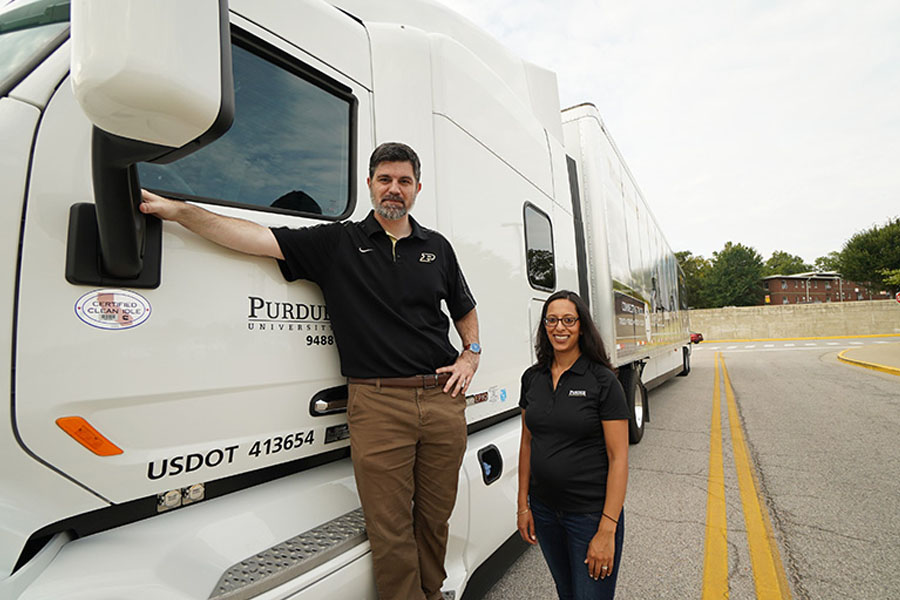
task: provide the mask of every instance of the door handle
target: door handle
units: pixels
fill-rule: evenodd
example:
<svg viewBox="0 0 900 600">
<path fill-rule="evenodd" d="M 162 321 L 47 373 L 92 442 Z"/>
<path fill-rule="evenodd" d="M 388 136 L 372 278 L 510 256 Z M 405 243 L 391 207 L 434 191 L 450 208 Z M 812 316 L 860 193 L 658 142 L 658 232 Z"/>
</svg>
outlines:
<svg viewBox="0 0 900 600">
<path fill-rule="evenodd" d="M 311 399 L 309 411 L 311 416 L 315 417 L 319 417 L 342 412 L 346 412 L 348 399 L 348 387 L 347 384 L 324 389 L 316 393 Z"/>
</svg>

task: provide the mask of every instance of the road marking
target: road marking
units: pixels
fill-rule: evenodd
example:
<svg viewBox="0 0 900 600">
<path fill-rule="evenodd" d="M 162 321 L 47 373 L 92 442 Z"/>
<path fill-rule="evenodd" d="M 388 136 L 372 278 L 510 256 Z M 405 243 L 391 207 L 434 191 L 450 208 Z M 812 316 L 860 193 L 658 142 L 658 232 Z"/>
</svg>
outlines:
<svg viewBox="0 0 900 600">
<path fill-rule="evenodd" d="M 746 528 L 756 593 L 756 598 L 777 599 L 790 599 L 791 595 L 767 510 L 761 503 L 755 475 L 746 444 L 738 412 L 734 393 L 724 359 L 721 358 L 732 444 Z"/>
<path fill-rule="evenodd" d="M 774 346 L 774 344 L 766 344 L 762 347 L 767 348 L 773 348 Z"/>
<path fill-rule="evenodd" d="M 736 346 L 730 346 L 726 348 L 728 350 L 735 349 L 738 347 Z"/>
<path fill-rule="evenodd" d="M 792 343 L 786 343 L 785 345 L 784 343 L 784 347 L 793 347 L 796 345 Z"/>
<path fill-rule="evenodd" d="M 702 600 L 728 598 L 727 508 L 725 497 L 721 415 L 721 400 L 719 363 L 720 355 L 717 351 L 715 358 L 715 373 L 711 424 L 705 547 Z"/>
<path fill-rule="evenodd" d="M 818 344 L 812 343 L 806 343 L 805 346 L 815 346 Z"/>
<path fill-rule="evenodd" d="M 776 338 L 759 338 L 737 339 L 714 339 L 701 342 L 701 344 L 718 343 L 736 343 L 780 341 L 801 340 L 847 339 L 876 338 L 894 338 L 899 337 L 895 334 L 866 334 L 858 335 L 839 335 L 817 336 L 796 337 Z"/>
<path fill-rule="evenodd" d="M 852 345 L 863 345 L 863 343 L 861 342 L 848 342 Z"/>
<path fill-rule="evenodd" d="M 787 348 L 781 347 L 783 348 L 759 348 L 751 350 L 743 349 L 740 348 L 730 351 L 729 354 L 749 353 L 761 353 L 784 352 L 801 352 L 805 351 L 812 352 L 821 352 L 826 349 L 822 347 L 797 347 Z M 837 348 L 828 348 L 831 350 L 842 348 L 850 348 L 850 346 L 840 346 Z"/>
<path fill-rule="evenodd" d="M 840 345 L 837 342 L 828 342 L 827 345 L 831 346 Z M 876 342 L 879 343 L 885 343 L 883 342 Z"/>
<path fill-rule="evenodd" d="M 750 349 L 757 347 L 754 345 L 747 345 L 749 346 L 745 346 L 745 348 Z"/>
</svg>

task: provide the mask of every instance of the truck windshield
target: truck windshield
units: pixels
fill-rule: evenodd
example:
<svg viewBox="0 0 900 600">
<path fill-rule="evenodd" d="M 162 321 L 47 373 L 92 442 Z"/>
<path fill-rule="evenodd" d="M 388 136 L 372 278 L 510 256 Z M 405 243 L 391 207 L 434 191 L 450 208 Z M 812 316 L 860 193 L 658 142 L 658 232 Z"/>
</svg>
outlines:
<svg viewBox="0 0 900 600">
<path fill-rule="evenodd" d="M 69 0 L 23 0 L 13 2 L 0 8 L 0 92 L 4 93 L 23 76 L 35 61 L 40 61 L 52 47 L 52 42 L 69 27 Z"/>
</svg>

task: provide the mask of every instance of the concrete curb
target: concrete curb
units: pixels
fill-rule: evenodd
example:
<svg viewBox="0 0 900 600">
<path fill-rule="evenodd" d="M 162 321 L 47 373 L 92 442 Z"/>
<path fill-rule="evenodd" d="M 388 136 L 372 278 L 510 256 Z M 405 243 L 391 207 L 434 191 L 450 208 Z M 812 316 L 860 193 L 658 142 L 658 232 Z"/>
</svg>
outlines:
<svg viewBox="0 0 900 600">
<path fill-rule="evenodd" d="M 837 357 L 839 360 L 849 364 L 890 374 L 900 376 L 900 369 L 892 367 L 850 358 L 843 355 L 853 348 L 840 352 Z"/>
<path fill-rule="evenodd" d="M 810 304 L 791 304 L 779 306 L 757 306 L 714 309 L 698 309 L 689 311 L 692 331 L 700 332 L 709 340 L 792 338 L 801 338 L 809 336 L 857 336 L 861 334 L 900 333 L 898 322 L 900 315 L 900 304 L 887 300 L 872 300 Z"/>
</svg>

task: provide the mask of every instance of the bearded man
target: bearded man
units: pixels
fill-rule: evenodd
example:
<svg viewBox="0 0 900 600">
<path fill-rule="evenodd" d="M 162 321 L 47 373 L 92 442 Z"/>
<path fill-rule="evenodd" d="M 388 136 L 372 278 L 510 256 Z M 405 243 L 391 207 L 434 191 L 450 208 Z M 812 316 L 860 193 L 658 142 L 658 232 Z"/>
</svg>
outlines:
<svg viewBox="0 0 900 600">
<path fill-rule="evenodd" d="M 419 157 L 408 145 L 392 142 L 379 145 L 371 155 L 367 180 L 373 208 L 363 221 L 333 223 L 298 229 L 265 227 L 248 221 L 217 215 L 193 205 L 144 192 L 140 211 L 178 223 L 210 241 L 244 253 L 275 258 L 286 280 L 306 279 L 319 285 L 326 301 L 344 376 L 348 377 L 348 418 L 354 471 L 371 547 L 376 584 L 381 600 L 440 600 L 449 520 L 456 499 L 458 475 L 466 445 L 465 392 L 479 364 L 478 321 L 473 298 L 450 243 L 438 232 L 422 227 L 409 214 L 421 189 Z M 449 322 L 440 305 L 444 302 L 465 347 L 458 353 L 449 340 Z"/>
</svg>

